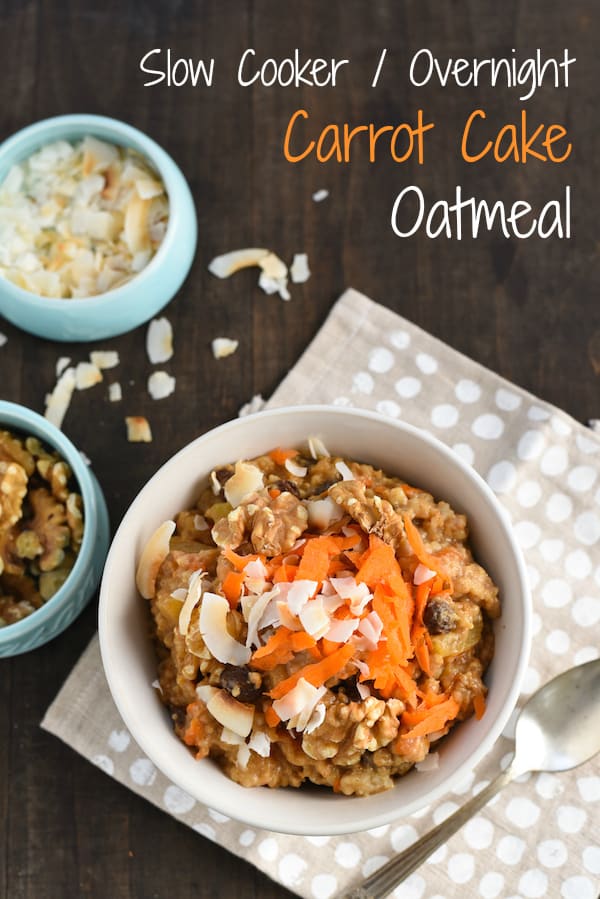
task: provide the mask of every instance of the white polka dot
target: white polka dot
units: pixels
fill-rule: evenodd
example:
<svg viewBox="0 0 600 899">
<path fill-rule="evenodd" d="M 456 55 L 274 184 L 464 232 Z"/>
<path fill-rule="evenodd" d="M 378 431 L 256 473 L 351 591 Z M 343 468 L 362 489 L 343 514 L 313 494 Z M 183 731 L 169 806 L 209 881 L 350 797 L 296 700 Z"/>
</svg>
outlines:
<svg viewBox="0 0 600 899">
<path fill-rule="evenodd" d="M 349 407 L 353 405 L 351 399 L 345 396 L 339 396 L 334 399 L 332 404 L 336 406 Z"/>
<path fill-rule="evenodd" d="M 572 589 L 569 583 L 563 579 L 556 578 L 548 580 L 542 589 L 542 599 L 547 608 L 560 608 L 568 604 L 572 599 Z"/>
<path fill-rule="evenodd" d="M 475 776 L 474 772 L 470 771 L 458 784 L 452 790 L 453 793 L 459 795 L 463 795 L 467 793 L 471 788 L 473 784 Z"/>
<path fill-rule="evenodd" d="M 531 565 L 527 565 L 527 575 L 530 588 L 533 590 L 536 588 L 539 583 L 540 579 L 540 575 L 538 569 Z"/>
<path fill-rule="evenodd" d="M 374 379 L 368 372 L 360 371 L 353 376 L 353 382 L 352 391 L 366 395 L 372 394 L 374 387 Z"/>
<path fill-rule="evenodd" d="M 480 399 L 481 393 L 481 389 L 478 384 L 471 380 L 467 379 L 462 379 L 457 384 L 455 390 L 455 394 L 458 400 L 463 403 L 468 404 L 476 402 Z"/>
<path fill-rule="evenodd" d="M 587 877 L 576 875 L 565 880 L 562 885 L 561 890 L 561 896 L 564 899 L 595 899 L 596 895 L 596 891 L 594 885 Z"/>
<path fill-rule="evenodd" d="M 522 685 L 522 690 L 524 694 L 529 695 L 536 691 L 540 685 L 540 676 L 538 671 L 532 667 L 528 667 L 525 672 Z"/>
<path fill-rule="evenodd" d="M 216 841 L 216 831 L 211 825 L 206 822 L 199 822 L 199 823 L 192 825 L 192 829 L 209 840 Z"/>
<path fill-rule="evenodd" d="M 378 839 L 383 836 L 389 831 L 390 825 L 386 824 L 366 831 L 371 837 Z"/>
<path fill-rule="evenodd" d="M 360 863 L 362 855 L 360 848 L 356 843 L 350 842 L 343 842 L 338 844 L 335 851 L 335 859 L 338 864 L 345 868 L 351 868 L 355 867 Z"/>
<path fill-rule="evenodd" d="M 545 511 L 549 520 L 555 523 L 559 523 L 564 521 L 571 515 L 573 506 L 572 500 L 567 495 L 560 493 L 553 493 L 546 504 Z"/>
<path fill-rule="evenodd" d="M 395 348 L 400 349 L 406 349 L 410 345 L 411 339 L 409 333 L 403 330 L 396 330 L 390 334 L 390 341 Z"/>
<path fill-rule="evenodd" d="M 457 408 L 450 404 L 441 404 L 434 407 L 431 413 L 431 421 L 433 425 L 439 428 L 449 428 L 454 426 L 458 420 L 459 414 Z"/>
<path fill-rule="evenodd" d="M 250 829 L 246 829 L 240 834 L 239 839 L 239 843 L 244 847 L 249 847 L 254 841 L 256 837 L 256 833 Z"/>
<path fill-rule="evenodd" d="M 464 830 L 465 839 L 470 848 L 475 849 L 484 849 L 489 847 L 493 841 L 494 828 L 491 822 L 487 819 L 480 816 L 476 816 L 469 821 Z"/>
<path fill-rule="evenodd" d="M 555 774 L 543 772 L 538 775 L 536 781 L 535 788 L 538 795 L 545 799 L 553 799 L 560 795 L 564 789 L 564 784 Z"/>
<path fill-rule="evenodd" d="M 498 857 L 504 864 L 511 865 L 518 865 L 522 858 L 526 848 L 526 843 L 519 837 L 512 835 L 508 835 L 501 838 L 497 846 L 496 852 Z"/>
<path fill-rule="evenodd" d="M 262 840 L 258 846 L 258 851 L 261 857 L 264 861 L 271 862 L 275 860 L 279 853 L 279 848 L 275 838 L 270 837 Z"/>
<path fill-rule="evenodd" d="M 511 391 L 501 388 L 495 393 L 495 401 L 498 408 L 504 411 L 513 411 L 520 407 L 522 401 L 521 397 Z"/>
<path fill-rule="evenodd" d="M 568 554 L 565 560 L 565 567 L 568 574 L 578 579 L 585 579 L 591 574 L 592 568 L 592 563 L 590 557 L 584 550 L 578 549 Z"/>
<path fill-rule="evenodd" d="M 401 852 L 414 842 L 418 836 L 415 828 L 410 825 L 401 825 L 393 830 L 390 836 L 391 844 L 395 852 Z"/>
<path fill-rule="evenodd" d="M 443 863 L 447 855 L 448 849 L 447 845 L 443 844 L 434 852 L 428 857 L 427 862 L 429 864 L 438 864 Z"/>
<path fill-rule="evenodd" d="M 597 478 L 597 473 L 595 469 L 590 466 L 582 465 L 574 468 L 569 472 L 568 479 L 568 483 L 571 488 L 579 492 L 584 492 L 590 490 Z"/>
<path fill-rule="evenodd" d="M 539 526 L 533 522 L 529 521 L 521 521 L 514 526 L 514 534 L 520 546 L 524 549 L 529 549 L 534 546 L 539 541 L 541 533 Z"/>
<path fill-rule="evenodd" d="M 541 453 L 545 444 L 545 438 L 541 431 L 526 431 L 518 442 L 517 453 L 519 458 L 524 461 L 530 461 L 538 457 Z"/>
<path fill-rule="evenodd" d="M 537 849 L 537 856 L 538 860 L 544 867 L 555 868 L 562 866 L 566 862 L 568 855 L 567 849 L 562 841 L 554 839 L 539 842 Z"/>
<path fill-rule="evenodd" d="M 556 476 L 563 473 L 566 469 L 568 465 L 568 455 L 566 449 L 562 446 L 557 445 L 549 448 L 543 455 L 540 464 L 540 468 L 543 474 L 550 476 Z"/>
<path fill-rule="evenodd" d="M 546 562 L 558 562 L 564 551 L 565 546 L 564 541 L 557 539 L 549 539 L 541 541 L 539 548 L 540 553 Z"/>
<path fill-rule="evenodd" d="M 586 646 L 577 651 L 573 657 L 573 661 L 575 665 L 585 664 L 586 662 L 595 660 L 600 657 L 600 650 L 595 646 Z"/>
<path fill-rule="evenodd" d="M 91 760 L 93 764 L 100 768 L 103 771 L 110 776 L 112 776 L 114 771 L 114 764 L 113 760 L 109 757 L 103 754 L 97 754 L 92 756 Z"/>
<path fill-rule="evenodd" d="M 551 425 L 555 433 L 560 436 L 568 436 L 572 433 L 572 428 L 570 424 L 558 415 L 553 415 L 551 419 Z"/>
<path fill-rule="evenodd" d="M 421 381 L 414 377 L 409 376 L 399 379 L 395 384 L 395 389 L 399 396 L 408 399 L 415 397 L 421 391 L 422 387 Z"/>
<path fill-rule="evenodd" d="M 482 878 L 479 885 L 479 894 L 485 899 L 496 899 L 500 894 L 504 885 L 504 876 L 497 872 L 488 872 Z"/>
<path fill-rule="evenodd" d="M 528 411 L 528 417 L 530 420 L 541 421 L 548 420 L 550 417 L 550 413 L 546 410 L 536 405 L 530 407 Z"/>
<path fill-rule="evenodd" d="M 312 894 L 315 899 L 328 899 L 337 891 L 338 885 L 337 879 L 333 875 L 327 874 L 320 874 L 313 877 L 311 884 Z"/>
<path fill-rule="evenodd" d="M 547 895 L 548 877 L 541 869 L 531 869 L 523 874 L 519 881 L 518 890 L 528 899 L 537 899 Z"/>
<path fill-rule="evenodd" d="M 536 505 L 540 500 L 542 493 L 542 489 L 539 483 L 529 480 L 522 483 L 517 490 L 517 500 L 522 507 L 526 508 L 530 508 Z"/>
<path fill-rule="evenodd" d="M 231 820 L 228 816 L 222 814 L 214 809 L 208 808 L 208 813 L 211 818 L 217 823 L 221 824 L 226 823 Z"/>
<path fill-rule="evenodd" d="M 196 803 L 195 799 L 175 785 L 171 785 L 166 788 L 163 798 L 164 803 L 168 811 L 174 814 L 184 814 L 191 810 Z"/>
<path fill-rule="evenodd" d="M 589 596 L 585 596 L 576 600 L 572 609 L 572 616 L 576 623 L 583 627 L 594 627 L 600 619 L 600 599 Z"/>
<path fill-rule="evenodd" d="M 594 512 L 584 512 L 578 516 L 575 522 L 574 532 L 577 540 L 587 546 L 594 545 L 600 538 L 600 517 Z"/>
<path fill-rule="evenodd" d="M 392 353 L 387 349 L 383 347 L 377 347 L 372 350 L 369 355 L 368 367 L 370 371 L 377 373 L 386 373 L 393 367 L 395 359 Z"/>
<path fill-rule="evenodd" d="M 362 867 L 362 873 L 364 877 L 368 877 L 385 864 L 389 859 L 389 857 L 384 855 L 377 855 L 369 857 Z"/>
<path fill-rule="evenodd" d="M 456 811 L 458 807 L 457 803 L 450 801 L 442 802 L 434 811 L 433 816 L 434 823 L 438 825 Z"/>
<path fill-rule="evenodd" d="M 515 726 L 521 710 L 517 707 L 512 712 L 507 722 L 502 731 L 502 735 L 508 739 L 514 740 L 515 734 Z"/>
<path fill-rule="evenodd" d="M 565 631 L 557 629 L 550 632 L 547 636 L 545 642 L 546 648 L 551 652 L 557 655 L 563 654 L 569 650 L 570 644 L 570 637 Z"/>
<path fill-rule="evenodd" d="M 430 810 L 430 806 L 426 806 L 411 814 L 410 817 L 415 819 L 419 819 L 424 817 L 429 814 Z"/>
<path fill-rule="evenodd" d="M 474 871 L 474 860 L 473 856 L 467 853 L 456 853 L 450 857 L 448 864 L 448 873 L 452 881 L 456 883 L 461 884 L 468 882 L 473 877 Z"/>
<path fill-rule="evenodd" d="M 532 636 L 536 636 L 541 630 L 542 622 L 541 617 L 538 613 L 534 612 L 532 615 Z"/>
<path fill-rule="evenodd" d="M 418 874 L 413 874 L 405 880 L 403 884 L 394 891 L 391 895 L 396 899 L 421 899 L 425 893 L 426 883 L 422 876 Z"/>
<path fill-rule="evenodd" d="M 515 797 L 509 801 L 506 810 L 507 816 L 511 822 L 521 829 L 525 829 L 531 827 L 537 823 L 540 813 L 540 807 L 525 797 Z"/>
<path fill-rule="evenodd" d="M 431 356 L 425 353 L 419 353 L 416 358 L 416 363 L 419 369 L 425 374 L 432 374 L 436 372 L 438 367 L 437 361 Z"/>
<path fill-rule="evenodd" d="M 332 839 L 328 836 L 315 835 L 313 836 L 307 836 L 305 839 L 311 844 L 317 847 L 321 847 L 325 845 Z"/>
<path fill-rule="evenodd" d="M 398 418 L 401 412 L 400 406 L 392 400 L 381 400 L 376 405 L 376 411 L 383 415 L 393 418 Z"/>
<path fill-rule="evenodd" d="M 493 413 L 486 413 L 477 417 L 473 423 L 471 429 L 474 434 L 481 439 L 490 440 L 498 439 L 502 434 L 504 430 L 504 423 L 500 417 Z"/>
<path fill-rule="evenodd" d="M 580 832 L 584 825 L 587 819 L 587 813 L 583 809 L 570 805 L 558 807 L 556 816 L 559 829 L 564 833 L 574 834 Z"/>
<path fill-rule="evenodd" d="M 583 434 L 577 434 L 576 441 L 578 448 L 583 452 L 587 454 L 594 454 L 600 451 L 600 444 L 597 439 L 595 440 Z"/>
<path fill-rule="evenodd" d="M 153 784 L 156 778 L 157 772 L 155 767 L 149 759 L 145 758 L 139 758 L 130 765 L 129 772 L 131 778 L 134 783 L 140 786 L 149 786 Z"/>
<path fill-rule="evenodd" d="M 510 492 L 514 488 L 517 478 L 517 472 L 515 466 L 509 461 L 503 460 L 493 465 L 489 472 L 486 479 L 490 487 L 497 493 L 502 494 Z"/>
<path fill-rule="evenodd" d="M 458 443 L 453 446 L 454 452 L 464 461 L 468 464 L 472 465 L 474 461 L 474 452 L 472 448 L 467 444 L 463 443 Z"/>
<path fill-rule="evenodd" d="M 128 732 L 124 730 L 113 730 L 110 734 L 108 740 L 108 745 L 115 751 L 120 753 L 126 750 L 130 743 L 131 738 Z"/>
<path fill-rule="evenodd" d="M 278 867 L 279 878 L 284 885 L 289 888 L 293 888 L 299 885 L 308 866 L 307 862 L 297 854 L 293 853 L 288 853 L 281 858 Z"/>
<path fill-rule="evenodd" d="M 577 779 L 577 784 L 580 795 L 587 802 L 595 802 L 600 800 L 600 776 L 588 776 L 586 777 L 581 777 Z"/>
<path fill-rule="evenodd" d="M 586 870 L 593 874 L 600 874 L 600 846 L 589 846 L 584 849 L 582 856 L 583 863 Z"/>
</svg>

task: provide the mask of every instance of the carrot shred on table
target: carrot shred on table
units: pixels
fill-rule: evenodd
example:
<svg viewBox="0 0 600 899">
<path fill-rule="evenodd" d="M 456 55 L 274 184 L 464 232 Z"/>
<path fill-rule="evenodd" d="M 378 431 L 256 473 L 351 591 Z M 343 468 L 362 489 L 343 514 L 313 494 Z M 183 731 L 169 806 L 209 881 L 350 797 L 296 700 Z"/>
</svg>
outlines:
<svg viewBox="0 0 600 899">
<path fill-rule="evenodd" d="M 474 695 L 473 699 L 473 703 L 476 720 L 480 720 L 485 713 L 486 709 L 486 701 L 485 697 L 483 693 L 479 693 Z"/>
<path fill-rule="evenodd" d="M 304 678 L 307 682 L 316 687 L 322 686 L 325 682 L 340 672 L 354 653 L 354 646 L 350 644 L 345 644 L 335 651 L 318 662 L 305 666 L 286 679 L 278 683 L 269 693 L 272 699 L 279 699 L 292 689 L 297 683 L 300 678 Z"/>
<path fill-rule="evenodd" d="M 263 711 L 264 717 L 267 724 L 271 727 L 277 727 L 281 720 L 277 713 L 273 708 L 272 705 L 268 705 Z"/>
<path fill-rule="evenodd" d="M 229 571 L 224 580 L 221 588 L 231 607 L 235 608 L 237 605 L 241 595 L 244 578 L 243 572 Z"/>
<path fill-rule="evenodd" d="M 298 450 L 294 449 L 287 449 L 278 447 L 268 453 L 269 457 L 279 466 L 285 466 L 285 462 L 298 454 Z"/>
</svg>

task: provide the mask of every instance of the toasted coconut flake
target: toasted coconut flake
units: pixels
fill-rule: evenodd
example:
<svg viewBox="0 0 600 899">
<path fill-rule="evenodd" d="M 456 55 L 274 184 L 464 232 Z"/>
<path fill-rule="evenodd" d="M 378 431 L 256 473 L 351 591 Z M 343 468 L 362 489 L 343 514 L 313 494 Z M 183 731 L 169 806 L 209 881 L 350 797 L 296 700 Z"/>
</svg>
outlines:
<svg viewBox="0 0 600 899">
<path fill-rule="evenodd" d="M 227 615 L 230 609 L 229 603 L 225 597 L 207 591 L 203 596 L 200 613 L 199 627 L 206 646 L 214 657 L 221 662 L 240 666 L 248 663 L 251 655 L 251 649 L 237 642 L 227 630 Z"/>
<path fill-rule="evenodd" d="M 136 586 L 141 595 L 146 599 L 154 597 L 156 578 L 159 570 L 170 549 L 170 540 L 175 530 L 175 521 L 167 520 L 158 527 L 148 540 L 141 554 L 136 573 Z"/>
<path fill-rule="evenodd" d="M 253 604 L 247 619 L 248 627 L 246 646 L 250 647 L 254 646 L 258 647 L 260 643 L 258 636 L 258 626 L 267 607 L 272 599 L 279 595 L 278 589 L 274 587 L 274 590 L 266 592 L 259 596 Z"/>
<path fill-rule="evenodd" d="M 316 706 L 313 711 L 309 720 L 304 729 L 304 733 L 309 735 L 320 726 L 324 722 L 326 715 L 326 708 L 324 704 L 320 702 Z"/>
<path fill-rule="evenodd" d="M 306 475 L 308 470 L 306 466 L 301 466 L 292 459 L 288 458 L 285 461 L 284 465 L 288 472 L 294 476 L 302 478 Z"/>
<path fill-rule="evenodd" d="M 335 463 L 335 467 L 342 477 L 343 481 L 349 481 L 356 480 L 352 472 L 346 463 L 342 461 L 338 461 Z"/>
<path fill-rule="evenodd" d="M 416 585 L 420 585 L 432 579 L 436 576 L 436 571 L 431 570 L 421 563 L 419 563 L 414 571 L 413 582 Z"/>
<path fill-rule="evenodd" d="M 246 770 L 250 757 L 250 750 L 248 746 L 243 742 L 239 747 L 236 762 L 237 766 L 242 770 Z"/>
<path fill-rule="evenodd" d="M 148 328 L 146 338 L 146 348 L 149 359 L 152 364 L 164 363 L 173 357 L 173 331 L 170 321 L 165 317 L 161 318 L 152 320 Z"/>
<path fill-rule="evenodd" d="M 345 619 L 343 620 L 335 619 L 330 622 L 329 628 L 324 635 L 326 639 L 332 642 L 342 643 L 346 643 L 350 637 L 357 629 L 361 620 L 357 618 L 355 619 Z"/>
<path fill-rule="evenodd" d="M 319 595 L 322 601 L 324 607 L 330 616 L 346 602 L 335 593 L 331 594 L 326 594 L 322 592 Z"/>
<path fill-rule="evenodd" d="M 237 734 L 233 731 L 227 727 L 223 727 L 221 735 L 220 741 L 228 745 L 235 745 L 240 746 L 245 745 L 244 738 Z M 218 692 L 216 688 L 214 692 Z"/>
<path fill-rule="evenodd" d="M 250 401 L 241 407 L 238 413 L 238 417 L 244 417 L 250 414 L 253 414 L 261 410 L 265 405 L 265 399 L 259 394 L 255 394 Z"/>
<path fill-rule="evenodd" d="M 343 600 L 350 601 L 350 610 L 355 615 L 361 615 L 369 601 L 373 598 L 365 582 L 358 584 L 353 576 L 343 577 L 331 578 L 331 583 L 338 594 Z"/>
<path fill-rule="evenodd" d="M 56 363 L 56 377 L 59 378 L 66 368 L 70 365 L 71 359 L 70 357 L 65 357 L 63 356 L 58 359 Z"/>
<path fill-rule="evenodd" d="M 312 197 L 313 201 L 318 203 L 324 201 L 329 195 L 329 191 L 326 189 L 320 189 L 313 193 Z"/>
<path fill-rule="evenodd" d="M 313 638 L 318 640 L 326 634 L 329 629 L 332 621 L 324 607 L 321 599 L 318 597 L 308 601 L 301 609 L 298 616 L 304 628 Z"/>
<path fill-rule="evenodd" d="M 4 333 L 0 332 L 0 347 L 2 347 L 7 343 L 8 339 L 8 338 Z"/>
<path fill-rule="evenodd" d="M 260 756 L 266 758 L 270 756 L 271 741 L 268 735 L 262 731 L 254 731 L 251 736 L 248 742 L 248 748 Z"/>
<path fill-rule="evenodd" d="M 83 461 L 87 466 L 91 466 L 91 460 L 84 451 L 80 451 L 80 455 Z"/>
<path fill-rule="evenodd" d="M 308 258 L 306 253 L 300 253 L 294 255 L 292 264 L 290 268 L 290 275 L 293 283 L 305 283 L 310 277 L 311 273 L 308 264 Z"/>
<path fill-rule="evenodd" d="M 184 602 L 188 595 L 189 590 L 185 588 L 177 588 L 171 592 L 170 596 L 174 599 L 178 601 Z"/>
<path fill-rule="evenodd" d="M 313 459 L 317 460 L 317 459 L 325 457 L 330 457 L 330 454 L 323 442 L 318 436 L 309 436 L 307 440 L 309 451 Z"/>
<path fill-rule="evenodd" d="M 271 295 L 278 293 L 282 300 L 288 301 L 292 298 L 287 288 L 287 278 L 274 278 L 268 275 L 263 270 L 259 277 L 259 286 L 266 294 Z"/>
<path fill-rule="evenodd" d="M 201 569 L 193 573 L 190 578 L 187 595 L 179 614 L 178 623 L 179 633 L 183 636 L 187 635 L 191 621 L 193 610 L 201 599 L 203 586 L 203 578 L 206 572 Z"/>
<path fill-rule="evenodd" d="M 148 380 L 148 392 L 154 401 L 166 398 L 175 391 L 176 379 L 164 371 L 156 371 L 151 374 Z"/>
<path fill-rule="evenodd" d="M 120 361 L 119 355 L 117 351 L 92 351 L 90 354 L 90 362 L 99 369 L 104 370 L 113 368 L 119 365 Z"/>
<path fill-rule="evenodd" d="M 290 630 L 294 631 L 298 631 L 303 629 L 301 624 L 298 618 L 292 614 L 286 602 L 281 600 L 277 600 L 277 607 L 279 614 L 281 624 Z"/>
<path fill-rule="evenodd" d="M 366 648 L 370 650 L 376 650 L 383 628 L 383 624 L 378 614 L 374 611 L 369 613 L 365 618 L 361 619 L 358 629 L 358 631 L 367 642 Z"/>
<path fill-rule="evenodd" d="M 205 518 L 199 514 L 194 515 L 194 528 L 198 531 L 204 531 L 209 529 L 209 525 Z"/>
<path fill-rule="evenodd" d="M 125 418 L 127 430 L 127 440 L 132 443 L 139 442 L 152 442 L 152 435 L 150 425 L 147 419 L 141 416 L 129 416 Z"/>
<path fill-rule="evenodd" d="M 115 382 L 109 385 L 109 402 L 118 402 L 122 400 L 122 390 L 120 382 Z"/>
<path fill-rule="evenodd" d="M 321 697 L 320 690 L 308 682 L 305 678 L 301 677 L 293 688 L 280 699 L 273 701 L 273 708 L 282 721 L 288 721 L 308 707 L 312 710 Z"/>
<path fill-rule="evenodd" d="M 199 699 L 206 704 L 207 704 L 214 695 L 219 692 L 219 688 L 212 686 L 208 684 L 201 684 L 196 686 L 195 692 Z"/>
<path fill-rule="evenodd" d="M 247 563 L 244 568 L 243 571 L 246 577 L 251 578 L 259 578 L 266 579 L 267 574 L 267 570 L 263 562 L 259 559 L 254 559 Z"/>
<path fill-rule="evenodd" d="M 360 672 L 363 678 L 368 678 L 370 675 L 370 669 L 367 663 L 359 659 L 353 659 L 354 664 L 356 665 Z"/>
<path fill-rule="evenodd" d="M 371 691 L 367 684 L 358 682 L 356 685 L 357 690 L 362 700 L 368 699 L 371 695 Z"/>
<path fill-rule="evenodd" d="M 270 252 L 259 260 L 258 264 L 266 277 L 276 280 L 287 279 L 288 269 L 285 263 L 277 255 L 272 252 Z"/>
<path fill-rule="evenodd" d="M 258 632 L 260 632 L 267 628 L 279 626 L 281 619 L 278 607 L 279 597 L 273 597 L 265 609 L 263 615 L 258 624 Z"/>
<path fill-rule="evenodd" d="M 213 495 L 217 496 L 221 493 L 222 487 L 215 470 L 212 470 L 210 474 L 210 482 Z"/>
<path fill-rule="evenodd" d="M 265 257 L 269 255 L 269 250 L 261 248 L 247 248 L 229 252 L 216 257 L 208 264 L 208 269 L 212 274 L 221 279 L 228 278 L 236 272 L 242 269 L 259 265 L 261 260 Z"/>
<path fill-rule="evenodd" d="M 81 148 L 83 155 L 83 174 L 87 176 L 93 173 L 105 171 L 110 165 L 118 160 L 119 154 L 116 147 L 106 142 L 92 136 L 86 136 L 82 141 Z"/>
<path fill-rule="evenodd" d="M 143 200 L 149 200 L 162 195 L 164 192 L 164 188 L 162 184 L 154 179 L 145 176 L 138 178 L 135 182 L 135 188 L 139 197 Z"/>
<path fill-rule="evenodd" d="M 76 389 L 81 390 L 88 389 L 92 387 L 103 380 L 102 374 L 99 368 L 91 362 L 80 362 L 77 366 L 75 372 Z"/>
<path fill-rule="evenodd" d="M 208 711 L 222 725 L 243 738 L 247 737 L 251 733 L 254 716 L 254 707 L 240 702 L 233 698 L 226 690 L 218 690 L 211 698 L 207 704 Z"/>
<path fill-rule="evenodd" d="M 338 505 L 329 496 L 321 500 L 307 500 L 305 503 L 307 509 L 309 525 L 324 531 L 337 521 L 343 517 L 344 513 L 343 509 Z"/>
<path fill-rule="evenodd" d="M 224 486 L 224 490 L 225 498 L 234 509 L 241 503 L 246 496 L 261 489 L 264 485 L 264 479 L 263 472 L 254 465 L 241 461 L 236 463 L 233 475 L 227 481 Z"/>
<path fill-rule="evenodd" d="M 150 245 L 149 224 L 149 217 L 151 201 L 134 194 L 130 200 L 125 212 L 124 233 L 125 242 L 129 250 L 132 255 L 148 249 Z"/>
<path fill-rule="evenodd" d="M 318 586 L 317 581 L 307 580 L 296 580 L 291 585 L 287 594 L 287 602 L 290 612 L 294 615 L 298 615 L 307 602 L 314 596 Z"/>
<path fill-rule="evenodd" d="M 422 773 L 437 770 L 439 767 L 439 753 L 435 752 L 430 752 L 424 759 L 415 765 L 416 770 Z"/>
<path fill-rule="evenodd" d="M 61 428 L 64 417 L 68 409 L 75 387 L 76 381 L 74 368 L 68 367 L 59 378 L 52 393 L 47 397 L 45 415 L 46 419 L 53 423 L 56 427 Z"/>
<path fill-rule="evenodd" d="M 215 359 L 220 359 L 225 358 L 235 353 L 239 345 L 239 341 L 237 340 L 224 337 L 214 338 L 211 344 L 213 355 Z"/>
</svg>

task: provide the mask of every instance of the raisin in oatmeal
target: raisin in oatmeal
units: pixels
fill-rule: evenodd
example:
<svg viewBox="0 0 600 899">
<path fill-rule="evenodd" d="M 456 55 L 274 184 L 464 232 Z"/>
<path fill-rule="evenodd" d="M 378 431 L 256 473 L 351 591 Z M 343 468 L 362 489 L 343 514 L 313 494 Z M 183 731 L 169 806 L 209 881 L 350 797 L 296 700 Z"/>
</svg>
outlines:
<svg viewBox="0 0 600 899">
<path fill-rule="evenodd" d="M 391 788 L 398 777 L 423 760 L 455 723 L 485 711 L 484 673 L 494 653 L 492 621 L 500 615 L 499 591 L 469 550 L 467 518 L 424 491 L 363 463 L 328 455 L 319 442 L 310 441 L 310 450 L 281 450 L 214 469 L 195 506 L 158 528 L 144 551 L 138 569 L 139 591 L 150 601 L 157 652 L 161 696 L 172 716 L 176 733 L 199 759 L 210 755 L 230 778 L 245 786 L 298 786 L 308 781 L 343 794 L 363 796 Z"/>
</svg>

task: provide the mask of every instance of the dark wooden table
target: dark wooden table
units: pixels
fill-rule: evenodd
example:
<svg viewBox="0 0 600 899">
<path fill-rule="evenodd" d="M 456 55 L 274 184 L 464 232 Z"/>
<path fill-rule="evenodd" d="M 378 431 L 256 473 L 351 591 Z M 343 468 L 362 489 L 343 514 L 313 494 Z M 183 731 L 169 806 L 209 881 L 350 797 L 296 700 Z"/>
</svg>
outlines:
<svg viewBox="0 0 600 899">
<path fill-rule="evenodd" d="M 199 433 L 233 416 L 255 392 L 268 396 L 318 329 L 336 296 L 349 284 L 407 316 L 453 346 L 583 420 L 599 416 L 600 335 L 598 197 L 600 166 L 595 89 L 600 81 L 596 0 L 476 2 L 443 0 L 282 2 L 111 0 L 96 3 L 7 0 L 0 4 L 0 138 L 46 116 L 79 110 L 125 119 L 150 134 L 172 154 L 189 179 L 199 215 L 199 251 L 187 282 L 166 311 L 174 326 L 176 353 L 168 368 L 177 376 L 177 392 L 169 401 L 152 402 L 144 384 L 151 369 L 144 350 L 145 328 L 96 346 L 120 351 L 123 404 L 109 404 L 103 388 L 77 394 L 63 426 L 66 433 L 90 457 L 106 494 L 114 527 L 141 486 L 165 459 Z M 288 894 L 261 874 L 131 794 L 38 727 L 44 712 L 97 627 L 95 601 L 76 623 L 54 642 L 25 656 L 0 662 L 0 896 L 15 899 L 242 896 L 268 898 Z M 388 221 L 394 196 L 407 184 L 421 184 L 429 199 L 452 198 L 456 184 L 482 199 L 529 200 L 536 208 L 573 187 L 572 239 L 506 239 L 498 234 L 461 240 L 395 237 Z M 390 123 L 413 119 L 420 106 L 436 124 L 423 166 L 382 159 L 372 166 L 362 151 L 349 165 L 285 162 L 281 142 L 291 113 L 306 107 L 316 128 L 332 121 Z M 539 46 L 547 56 L 569 49 L 575 58 L 569 90 L 544 87 L 522 105 L 515 90 L 410 87 L 407 61 L 422 46 L 442 57 L 510 55 L 512 47 L 525 57 Z M 459 159 L 461 124 L 478 105 L 488 111 L 489 134 L 527 109 L 533 123 L 564 122 L 574 145 L 571 157 L 564 165 L 483 162 L 473 167 Z M 59 354 L 83 359 L 90 347 L 66 346 L 33 338 L 0 320 L 9 342 L 0 350 L 0 396 L 41 411 Z M 294 252 L 308 252 L 312 277 L 287 304 L 259 292 L 253 271 L 221 283 L 209 275 L 206 264 L 215 254 L 234 248 L 265 245 L 289 260 Z M 237 63 L 246 47 L 255 47 L 259 58 L 284 57 L 298 47 L 305 56 L 350 58 L 335 88 L 242 88 L 236 84 Z M 213 88 L 144 88 L 139 59 L 154 46 L 183 57 L 216 57 Z M 128 445 L 122 420 L 125 414 L 147 414 L 155 434 L 152 445 Z M 221 363 L 211 358 L 210 340 L 221 334 L 240 338 L 239 352 Z M 382 47 L 388 47 L 388 59 L 377 89 L 369 85 Z M 320 187 L 330 190 L 329 200 L 315 205 L 310 195 Z"/>
</svg>

